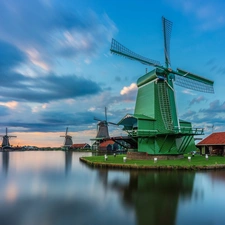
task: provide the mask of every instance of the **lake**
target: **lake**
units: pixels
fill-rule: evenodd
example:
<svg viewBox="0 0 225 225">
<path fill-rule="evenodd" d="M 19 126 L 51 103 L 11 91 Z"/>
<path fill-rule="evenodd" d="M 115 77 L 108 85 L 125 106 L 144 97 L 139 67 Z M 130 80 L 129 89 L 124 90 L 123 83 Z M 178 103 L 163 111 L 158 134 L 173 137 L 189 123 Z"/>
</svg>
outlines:
<svg viewBox="0 0 225 225">
<path fill-rule="evenodd" d="M 220 225 L 225 224 L 225 171 L 207 171 L 201 172 L 179 171 L 134 171 L 124 170 L 94 169 L 79 161 L 79 157 L 91 155 L 93 153 L 84 153 L 56 151 L 29 151 L 24 152 L 0 152 L 0 225 L 102 225 L 190 225 Z"/>
</svg>

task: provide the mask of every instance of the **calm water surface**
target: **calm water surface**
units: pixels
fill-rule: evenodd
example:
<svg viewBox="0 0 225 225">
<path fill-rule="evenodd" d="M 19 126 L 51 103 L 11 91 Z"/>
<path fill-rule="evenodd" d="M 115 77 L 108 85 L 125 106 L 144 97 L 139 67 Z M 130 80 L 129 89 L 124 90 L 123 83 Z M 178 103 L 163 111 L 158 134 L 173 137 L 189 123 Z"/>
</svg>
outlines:
<svg viewBox="0 0 225 225">
<path fill-rule="evenodd" d="M 0 153 L 0 225 L 7 225 L 99 225 L 174 225 L 187 225 L 191 224 L 196 225 L 220 225 L 225 224 L 225 171 L 197 172 L 182 172 L 178 171 L 152 172 L 154 171 L 145 172 L 99 169 L 92 169 L 79 161 L 79 157 L 86 155 L 91 155 L 91 153 L 86 153 L 64 152 L 58 151 L 44 152 L 35 151 L 33 152 L 20 152 Z"/>
</svg>

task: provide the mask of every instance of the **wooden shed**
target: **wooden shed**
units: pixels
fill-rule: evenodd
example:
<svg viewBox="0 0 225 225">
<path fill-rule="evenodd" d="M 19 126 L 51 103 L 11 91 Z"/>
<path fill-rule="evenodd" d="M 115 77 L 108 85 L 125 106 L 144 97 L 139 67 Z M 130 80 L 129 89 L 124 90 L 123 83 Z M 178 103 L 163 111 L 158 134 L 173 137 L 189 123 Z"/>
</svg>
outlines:
<svg viewBox="0 0 225 225">
<path fill-rule="evenodd" d="M 196 145 L 200 150 L 200 154 L 219 155 L 225 156 L 225 132 L 215 132 L 217 133 L 213 133 L 201 141 Z"/>
</svg>

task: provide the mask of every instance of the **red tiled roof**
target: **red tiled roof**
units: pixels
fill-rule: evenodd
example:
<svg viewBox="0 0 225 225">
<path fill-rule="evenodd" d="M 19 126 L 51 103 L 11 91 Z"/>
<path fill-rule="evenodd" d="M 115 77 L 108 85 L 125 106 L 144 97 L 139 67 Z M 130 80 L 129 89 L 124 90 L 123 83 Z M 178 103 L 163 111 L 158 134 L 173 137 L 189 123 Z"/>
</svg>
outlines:
<svg viewBox="0 0 225 225">
<path fill-rule="evenodd" d="M 220 132 L 216 133 L 213 133 L 198 143 L 197 145 L 225 145 L 225 132 Z"/>
<path fill-rule="evenodd" d="M 105 141 L 99 144 L 101 145 L 98 146 L 103 147 L 107 147 L 110 143 L 112 146 L 115 142 L 112 140 L 108 140 L 106 141 Z"/>
<path fill-rule="evenodd" d="M 79 144 L 74 144 L 70 147 L 75 148 L 82 148 L 86 146 L 88 144 L 86 143 L 83 143 Z"/>
</svg>

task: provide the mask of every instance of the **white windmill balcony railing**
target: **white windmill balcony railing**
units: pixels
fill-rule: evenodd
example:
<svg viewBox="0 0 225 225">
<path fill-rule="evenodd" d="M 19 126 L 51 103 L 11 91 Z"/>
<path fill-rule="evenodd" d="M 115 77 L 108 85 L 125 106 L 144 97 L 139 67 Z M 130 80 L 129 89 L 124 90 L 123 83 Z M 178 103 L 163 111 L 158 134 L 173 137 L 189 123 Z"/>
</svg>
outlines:
<svg viewBox="0 0 225 225">
<path fill-rule="evenodd" d="M 135 137 L 142 136 L 153 136 L 159 132 L 158 130 L 143 130 L 137 129 L 139 130 L 133 130 L 129 132 L 128 131 L 129 136 Z"/>
<path fill-rule="evenodd" d="M 171 135 L 174 134 L 193 135 L 203 135 L 204 133 L 204 129 L 202 128 L 196 128 L 186 127 L 183 127 L 179 128 L 175 128 L 171 131 L 166 132 L 166 133 Z M 164 131 L 154 130 L 150 130 L 136 129 L 138 130 L 127 131 L 129 136 L 136 137 L 150 137 L 152 136 L 165 134 L 165 129 Z"/>
<path fill-rule="evenodd" d="M 174 128 L 174 131 L 178 133 L 186 134 L 197 135 L 203 135 L 204 133 L 204 128 L 197 128 L 185 127 L 181 127 L 179 128 Z"/>
</svg>

